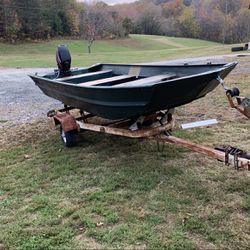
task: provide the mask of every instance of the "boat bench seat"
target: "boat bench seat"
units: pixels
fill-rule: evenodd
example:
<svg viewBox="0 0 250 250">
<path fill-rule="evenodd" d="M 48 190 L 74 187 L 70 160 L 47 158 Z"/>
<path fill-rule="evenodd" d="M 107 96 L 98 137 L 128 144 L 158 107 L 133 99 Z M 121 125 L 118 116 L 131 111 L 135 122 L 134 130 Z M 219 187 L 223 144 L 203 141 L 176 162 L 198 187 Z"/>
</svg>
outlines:
<svg viewBox="0 0 250 250">
<path fill-rule="evenodd" d="M 169 80 L 177 76 L 174 74 L 161 74 L 163 75 L 158 75 L 144 78 L 128 82 L 116 85 L 114 86 L 121 87 L 129 87 L 140 86 L 151 85 L 151 84 L 166 80 Z"/>
<path fill-rule="evenodd" d="M 116 76 L 102 79 L 91 81 L 80 83 L 77 85 L 86 86 L 90 86 L 99 85 L 108 86 L 121 83 L 125 81 L 130 81 L 135 79 L 137 77 L 130 75 L 118 75 L 120 76 Z"/>
<path fill-rule="evenodd" d="M 85 82 L 92 81 L 105 78 L 112 77 L 112 70 L 102 70 L 104 71 L 100 71 L 94 72 L 81 74 L 70 76 L 56 79 L 58 80 L 56 81 L 60 81 L 72 83 L 81 83 Z"/>
</svg>

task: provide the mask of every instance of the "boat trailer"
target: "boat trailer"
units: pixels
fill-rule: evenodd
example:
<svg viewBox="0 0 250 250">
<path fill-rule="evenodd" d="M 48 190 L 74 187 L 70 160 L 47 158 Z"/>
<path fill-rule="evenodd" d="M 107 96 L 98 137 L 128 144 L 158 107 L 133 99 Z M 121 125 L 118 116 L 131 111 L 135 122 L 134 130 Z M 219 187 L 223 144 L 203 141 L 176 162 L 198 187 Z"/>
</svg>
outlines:
<svg viewBox="0 0 250 250">
<path fill-rule="evenodd" d="M 174 144 L 191 150 L 213 158 L 225 163 L 225 165 L 231 165 L 236 169 L 246 169 L 250 171 L 250 154 L 242 150 L 229 146 L 220 146 L 213 148 L 194 143 L 190 141 L 173 136 L 172 131 L 174 130 L 200 126 L 208 126 L 218 122 L 214 119 L 201 122 L 186 124 L 192 126 L 177 126 L 173 117 L 173 110 L 164 111 L 160 111 L 153 114 L 135 119 L 120 120 L 116 121 L 106 120 L 72 107 L 65 106 L 64 109 L 58 110 L 52 110 L 47 113 L 48 117 L 54 120 L 55 125 L 60 125 L 60 131 L 62 140 L 66 147 L 72 147 L 76 145 L 76 136 L 78 132 L 86 130 L 131 138 L 156 139 L 159 151 L 161 142 L 163 146 L 165 142 Z"/>
</svg>

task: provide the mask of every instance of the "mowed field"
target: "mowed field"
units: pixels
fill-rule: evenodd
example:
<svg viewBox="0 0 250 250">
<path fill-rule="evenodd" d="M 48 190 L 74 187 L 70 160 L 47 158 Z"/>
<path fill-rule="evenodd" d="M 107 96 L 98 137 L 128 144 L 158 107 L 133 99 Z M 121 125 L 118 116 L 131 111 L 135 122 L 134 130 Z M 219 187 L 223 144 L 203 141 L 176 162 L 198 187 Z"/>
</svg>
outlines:
<svg viewBox="0 0 250 250">
<path fill-rule="evenodd" d="M 0 67 L 53 67 L 56 65 L 55 58 L 55 52 L 59 44 L 66 44 L 70 49 L 72 56 L 72 66 L 87 66 L 96 63 L 104 62 L 109 63 L 131 63 L 162 60 L 179 58 L 184 55 L 187 57 L 194 57 L 206 55 L 213 55 L 226 54 L 231 52 L 231 46 L 205 41 L 194 39 L 155 36 L 141 35 L 130 35 L 130 38 L 121 40 L 95 41 L 92 46 L 92 54 L 87 54 L 87 45 L 85 41 L 81 40 L 55 40 L 48 42 L 29 42 L 24 44 L 12 45 L 0 43 Z"/>
<path fill-rule="evenodd" d="M 250 249 L 250 172 L 236 170 L 212 159 L 173 145 L 166 144 L 163 151 L 159 152 L 155 141 L 130 139 L 85 131 L 78 138 L 78 146 L 74 148 L 65 148 L 59 138 L 59 132 L 45 116 L 33 121 L 20 124 L 11 124 L 2 120 L 0 116 L 0 249 L 161 249 Z M 230 53 L 231 47 L 199 40 L 170 38 L 154 36 L 139 36 L 133 35 L 131 39 L 119 41 L 96 41 L 91 55 L 86 54 L 86 48 L 81 41 L 56 41 L 45 43 L 33 43 L 14 46 L 0 44 L 0 67 L 55 67 L 54 57 L 56 44 L 67 43 L 72 53 L 74 66 L 88 65 L 98 62 L 139 62 L 175 58 L 180 58 Z M 250 121 L 229 108 L 222 89 L 219 87 L 206 97 L 187 105 L 176 109 L 176 118 L 178 123 L 215 118 L 219 121 L 218 125 L 208 128 L 201 128 L 174 132 L 174 135 L 213 147 L 219 144 L 229 144 L 250 151 L 249 139 Z M 243 95 L 250 95 L 250 89 L 249 56 L 237 58 L 239 64 L 226 80 L 228 86 L 236 86 L 241 89 Z"/>
</svg>

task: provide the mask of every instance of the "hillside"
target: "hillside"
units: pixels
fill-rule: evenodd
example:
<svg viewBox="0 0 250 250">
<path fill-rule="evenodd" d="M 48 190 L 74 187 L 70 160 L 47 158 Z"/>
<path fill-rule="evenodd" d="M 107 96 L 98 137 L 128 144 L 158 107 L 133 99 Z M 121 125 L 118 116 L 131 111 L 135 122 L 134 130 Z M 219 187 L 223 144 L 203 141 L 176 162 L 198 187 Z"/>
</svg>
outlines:
<svg viewBox="0 0 250 250">
<path fill-rule="evenodd" d="M 87 46 L 85 42 L 81 40 L 54 40 L 47 42 L 32 42 L 15 45 L 0 43 L 0 67 L 53 67 L 56 65 L 55 60 L 55 52 L 58 44 L 67 44 L 72 54 L 72 66 L 85 66 L 100 62 L 115 63 L 130 63 L 154 61 L 182 58 L 184 55 L 190 57 L 223 54 L 231 53 L 231 46 L 221 44 L 212 42 L 195 39 L 169 37 L 144 35 L 130 35 L 130 38 L 124 39 L 107 40 L 95 41 L 92 47 L 92 54 L 87 54 Z"/>
</svg>

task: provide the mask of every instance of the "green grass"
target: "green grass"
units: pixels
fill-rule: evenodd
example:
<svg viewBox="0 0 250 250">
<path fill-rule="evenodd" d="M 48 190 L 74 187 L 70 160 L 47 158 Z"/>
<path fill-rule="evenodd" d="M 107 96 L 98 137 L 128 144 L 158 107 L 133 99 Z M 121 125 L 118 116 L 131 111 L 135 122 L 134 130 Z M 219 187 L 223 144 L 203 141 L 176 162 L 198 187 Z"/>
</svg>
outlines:
<svg viewBox="0 0 250 250">
<path fill-rule="evenodd" d="M 59 132 L 52 129 L 46 118 L 40 121 L 16 126 L 2 120 L 0 128 L 1 137 L 0 146 L 0 248 L 13 249 L 125 249 L 248 249 L 250 245 L 249 231 L 250 219 L 250 194 L 249 175 L 247 171 L 237 171 L 216 161 L 173 145 L 165 145 L 163 152 L 158 152 L 156 141 L 136 140 L 88 132 L 81 133 L 78 138 L 78 146 L 70 149 L 64 148 L 59 138 Z M 249 121 L 227 108 L 226 98 L 222 98 L 222 94 L 217 88 L 214 92 L 203 98 L 176 110 L 177 122 L 185 122 L 213 118 L 217 118 L 221 123 L 215 127 L 174 132 L 176 136 L 212 146 L 218 144 L 229 144 L 250 151 L 247 138 L 250 128 Z M 94 63 L 96 59 L 102 57 L 114 61 L 132 60 L 135 54 L 138 61 L 151 60 L 150 56 L 186 56 L 223 50 L 229 47 L 197 41 L 196 46 L 203 46 L 204 50 L 195 50 L 181 46 L 189 46 L 190 39 L 179 41 L 179 48 L 171 48 L 173 38 L 165 38 L 154 36 L 132 36 L 128 43 L 115 41 L 107 42 L 97 42 L 92 57 L 79 51 L 85 49 L 80 41 L 68 41 L 74 57 L 87 59 Z M 15 46 L 1 45 L 1 57 L 6 59 L 6 65 L 19 65 L 18 58 L 28 66 L 54 66 L 54 51 L 57 44 L 66 41 L 54 41 L 45 44 L 35 43 Z M 239 70 L 248 66 L 248 58 L 239 58 L 241 64 L 226 81 L 230 87 L 236 82 L 244 95 L 249 95 L 250 75 Z M 150 39 L 157 45 L 149 50 Z M 162 50 L 161 45 L 167 43 L 169 47 Z M 119 52 L 115 52 L 118 46 L 123 47 Z M 133 47 L 127 46 L 133 42 Z M 90 62 L 84 61 L 86 65 Z"/>
<path fill-rule="evenodd" d="M 98 247 L 105 248 L 145 247 L 155 249 L 195 249 L 210 246 L 217 248 L 226 247 L 246 247 L 248 237 L 245 233 L 249 225 L 246 217 L 249 211 L 249 192 L 250 188 L 247 176 L 239 174 L 233 170 L 229 170 L 220 163 L 206 159 L 198 155 L 182 149 L 174 148 L 170 145 L 166 145 L 163 152 L 157 152 L 156 144 L 152 142 L 135 140 L 86 132 L 79 137 L 79 146 L 71 149 L 64 148 L 55 131 L 45 130 L 44 133 L 49 134 L 49 139 L 44 140 L 42 134 L 32 142 L 28 140 L 15 147 L 0 150 L 0 180 L 1 184 L 0 195 L 1 214 L 0 219 L 0 241 L 7 249 L 65 249 L 94 248 Z M 23 133 L 37 133 L 32 125 Z M 215 135 L 203 133 L 203 138 L 211 139 Z M 193 137 L 202 136 L 199 130 L 194 130 Z M 241 221 L 236 220 L 240 215 Z M 206 167 L 204 171 L 203 163 Z M 197 236 L 200 240 L 196 241 Z"/>
<path fill-rule="evenodd" d="M 221 46 L 221 44 L 219 43 L 208 41 L 198 39 L 186 38 L 170 37 L 168 39 L 173 42 L 184 46 L 193 48 L 194 47 L 204 47 L 217 46 Z M 227 47 L 229 47 L 228 45 Z"/>
<path fill-rule="evenodd" d="M 130 35 L 130 38 L 126 39 L 103 41 L 94 41 L 92 48 L 92 53 L 88 55 L 87 50 L 86 42 L 79 40 L 54 40 L 47 42 L 28 42 L 15 45 L 0 43 L 0 67 L 53 67 L 56 65 L 55 58 L 55 52 L 58 44 L 67 44 L 71 52 L 73 60 L 73 66 L 85 66 L 100 62 L 115 63 L 131 63 L 164 60 L 177 58 L 181 58 L 183 55 L 192 57 L 205 55 L 230 53 L 231 46 L 222 45 L 222 44 L 194 39 L 177 38 L 156 36 L 140 35 Z"/>
</svg>

